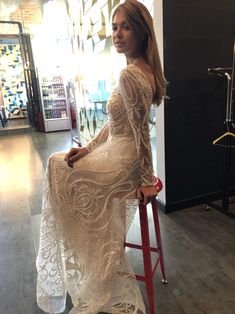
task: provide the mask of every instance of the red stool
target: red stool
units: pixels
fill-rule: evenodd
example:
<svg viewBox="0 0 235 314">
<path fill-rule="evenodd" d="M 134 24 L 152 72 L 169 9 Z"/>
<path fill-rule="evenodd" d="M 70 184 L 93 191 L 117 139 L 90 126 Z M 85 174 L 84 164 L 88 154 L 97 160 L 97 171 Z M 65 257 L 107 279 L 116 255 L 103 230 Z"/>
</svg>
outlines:
<svg viewBox="0 0 235 314">
<path fill-rule="evenodd" d="M 148 221 L 147 206 L 140 203 L 139 206 L 139 212 L 141 233 L 142 245 L 125 242 L 124 246 L 129 248 L 140 249 L 143 251 L 144 271 L 144 275 L 136 275 L 136 279 L 145 282 L 146 284 L 148 301 L 149 305 L 149 314 L 155 314 L 154 298 L 154 294 L 153 279 L 157 266 L 160 264 L 162 276 L 162 283 L 167 284 L 165 269 L 164 264 L 162 244 L 161 238 L 159 221 L 157 203 L 156 199 L 151 201 L 154 224 L 157 247 L 151 247 L 150 242 Z M 155 186 L 158 192 L 160 192 L 162 188 L 162 183 L 159 178 L 155 178 Z M 158 254 L 158 257 L 154 267 L 152 267 L 151 252 L 154 252 Z"/>
</svg>

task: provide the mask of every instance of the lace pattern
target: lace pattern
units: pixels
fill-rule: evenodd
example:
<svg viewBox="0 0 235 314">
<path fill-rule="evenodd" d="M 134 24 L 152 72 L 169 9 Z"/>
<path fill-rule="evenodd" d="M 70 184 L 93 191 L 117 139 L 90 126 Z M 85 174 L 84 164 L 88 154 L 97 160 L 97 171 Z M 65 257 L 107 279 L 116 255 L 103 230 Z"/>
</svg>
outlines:
<svg viewBox="0 0 235 314">
<path fill-rule="evenodd" d="M 53 154 L 48 161 L 44 187 L 40 243 L 37 261 L 38 278 L 37 283 L 37 303 L 45 312 L 54 313 L 60 313 L 64 311 L 67 291 L 70 295 L 73 303 L 71 314 L 96 314 L 100 312 L 115 313 L 145 314 L 145 309 L 139 287 L 125 253 L 123 245 L 129 227 L 134 217 L 137 206 L 137 201 L 130 198 L 139 185 L 151 185 L 153 176 L 151 149 L 149 138 L 148 117 L 152 96 L 152 92 L 150 84 L 140 69 L 135 66 L 129 66 L 121 72 L 119 85 L 113 92 L 107 105 L 109 119 L 98 135 L 86 146 L 90 153 L 75 163 L 73 169 L 69 168 L 65 162 L 63 152 Z"/>
</svg>

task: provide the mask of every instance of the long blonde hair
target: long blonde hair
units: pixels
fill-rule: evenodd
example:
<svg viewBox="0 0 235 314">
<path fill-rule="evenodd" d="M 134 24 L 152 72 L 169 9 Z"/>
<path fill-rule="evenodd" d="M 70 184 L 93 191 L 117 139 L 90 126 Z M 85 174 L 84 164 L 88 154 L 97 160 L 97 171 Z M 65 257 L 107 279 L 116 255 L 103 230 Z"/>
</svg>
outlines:
<svg viewBox="0 0 235 314">
<path fill-rule="evenodd" d="M 150 66 L 153 72 L 154 77 L 156 86 L 156 92 L 153 96 L 153 103 L 159 105 L 164 97 L 166 92 L 166 81 L 164 77 L 159 54 L 155 35 L 153 25 L 153 20 L 147 8 L 141 3 L 135 0 L 126 0 L 125 2 L 117 6 L 113 13 L 113 18 L 117 11 L 121 11 L 124 15 L 128 23 L 135 33 L 143 39 L 141 50 L 141 52 L 148 65 Z"/>
</svg>

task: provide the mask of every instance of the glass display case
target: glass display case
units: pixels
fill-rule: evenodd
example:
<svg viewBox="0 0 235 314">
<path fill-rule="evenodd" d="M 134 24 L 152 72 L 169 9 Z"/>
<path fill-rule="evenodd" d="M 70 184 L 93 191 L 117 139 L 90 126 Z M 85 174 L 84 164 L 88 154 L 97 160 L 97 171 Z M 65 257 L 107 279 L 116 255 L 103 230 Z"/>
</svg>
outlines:
<svg viewBox="0 0 235 314">
<path fill-rule="evenodd" d="M 69 109 L 68 106 L 66 94 L 66 90 L 63 78 L 60 74 L 56 74 L 58 75 L 47 76 L 42 77 L 41 82 L 41 87 L 42 105 L 44 121 L 45 128 L 45 132 L 57 131 L 62 130 L 66 130 L 70 129 Z"/>
<path fill-rule="evenodd" d="M 1 35 L 0 38 L 0 111 L 4 121 L 5 126 L 8 125 L 15 126 L 19 123 L 20 124 L 27 124 L 27 106 L 27 101 L 28 103 L 26 88 L 23 63 L 21 50 L 19 37 L 16 35 Z M 23 123 L 18 122 L 23 120 Z"/>
</svg>

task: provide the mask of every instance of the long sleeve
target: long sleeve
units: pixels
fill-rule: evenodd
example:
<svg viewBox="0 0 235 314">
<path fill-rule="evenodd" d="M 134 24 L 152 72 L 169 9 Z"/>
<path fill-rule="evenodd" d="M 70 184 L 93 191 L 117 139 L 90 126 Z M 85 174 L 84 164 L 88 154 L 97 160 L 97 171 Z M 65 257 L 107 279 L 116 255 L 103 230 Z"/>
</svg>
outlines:
<svg viewBox="0 0 235 314">
<path fill-rule="evenodd" d="M 109 133 L 109 122 L 107 121 L 96 136 L 88 143 L 85 147 L 89 152 L 93 150 L 96 146 L 106 141 L 108 137 Z"/>
<path fill-rule="evenodd" d="M 139 160 L 141 175 L 141 186 L 153 186 L 153 175 L 152 156 L 150 140 L 148 117 L 151 104 L 148 96 L 139 79 L 127 68 L 121 72 L 119 83 L 119 91 L 123 101 L 134 136 L 136 148 Z"/>
</svg>

